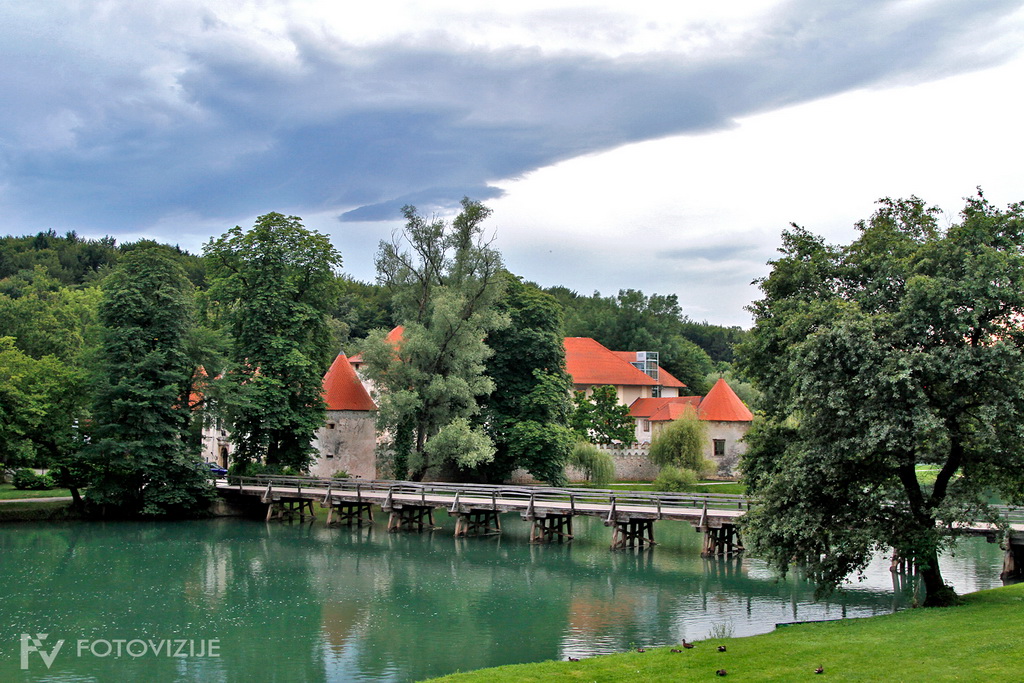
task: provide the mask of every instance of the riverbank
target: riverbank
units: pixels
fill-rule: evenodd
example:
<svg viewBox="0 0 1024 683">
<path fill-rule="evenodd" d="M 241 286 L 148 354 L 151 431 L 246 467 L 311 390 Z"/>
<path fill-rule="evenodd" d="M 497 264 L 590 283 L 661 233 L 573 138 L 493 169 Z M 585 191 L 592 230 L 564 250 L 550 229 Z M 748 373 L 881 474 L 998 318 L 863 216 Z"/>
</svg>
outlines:
<svg viewBox="0 0 1024 683">
<path fill-rule="evenodd" d="M 40 498 L 16 500 L 0 500 L 0 522 L 60 521 L 79 518 L 77 514 L 72 507 L 72 499 L 68 497 L 52 498 Z"/>
<path fill-rule="evenodd" d="M 965 595 L 963 606 L 940 609 L 913 609 L 875 617 L 787 626 L 765 634 L 741 638 L 711 639 L 697 642 L 692 649 L 659 648 L 580 660 L 505 666 L 432 679 L 430 683 L 516 683 L 534 681 L 667 681 L 712 679 L 720 668 L 726 671 L 729 680 L 766 681 L 790 681 L 812 677 L 819 665 L 830 680 L 887 681 L 1019 681 L 1024 667 L 1020 620 L 1024 612 L 1024 583 Z"/>
</svg>

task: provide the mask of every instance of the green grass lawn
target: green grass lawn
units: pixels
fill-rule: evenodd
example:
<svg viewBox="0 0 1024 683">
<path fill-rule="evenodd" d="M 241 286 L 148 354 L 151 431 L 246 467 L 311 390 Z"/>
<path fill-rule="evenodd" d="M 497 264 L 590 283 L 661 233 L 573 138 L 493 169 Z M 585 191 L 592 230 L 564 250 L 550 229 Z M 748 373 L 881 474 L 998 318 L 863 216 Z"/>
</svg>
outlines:
<svg viewBox="0 0 1024 683">
<path fill-rule="evenodd" d="M 32 498 L 66 497 L 71 495 L 70 490 L 63 488 L 58 488 L 47 490 L 21 490 L 14 488 L 13 484 L 3 482 L 0 486 L 0 501 L 13 499 Z"/>
<path fill-rule="evenodd" d="M 876 617 L 790 626 L 757 636 L 699 641 L 694 648 L 671 654 L 669 647 L 598 657 L 576 662 L 549 662 L 501 667 L 433 679 L 453 683 L 520 683 L 534 681 L 592 681 L 605 682 L 718 680 L 716 670 L 725 668 L 728 680 L 751 681 L 777 681 L 818 680 L 813 672 L 819 665 L 825 669 L 820 680 L 861 681 L 1022 681 L 1024 672 L 1024 583 L 967 595 L 963 606 L 949 608 L 917 609 Z M 720 644 L 728 647 L 726 652 L 716 651 Z"/>
</svg>

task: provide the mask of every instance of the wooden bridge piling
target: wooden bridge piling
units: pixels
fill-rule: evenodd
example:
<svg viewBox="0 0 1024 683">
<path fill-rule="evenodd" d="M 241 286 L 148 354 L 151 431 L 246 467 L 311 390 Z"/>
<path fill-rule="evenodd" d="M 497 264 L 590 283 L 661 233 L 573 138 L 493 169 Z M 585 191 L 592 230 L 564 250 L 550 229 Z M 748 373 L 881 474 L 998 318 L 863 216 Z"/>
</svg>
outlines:
<svg viewBox="0 0 1024 683">
<path fill-rule="evenodd" d="M 389 512 L 388 532 L 396 532 L 404 530 L 412 530 L 414 526 L 416 531 L 431 530 L 437 528 L 433 517 L 434 507 L 429 505 L 404 505 L 400 507 L 394 506 Z"/>
<path fill-rule="evenodd" d="M 367 502 L 358 503 L 342 502 L 329 502 L 320 504 L 328 509 L 326 526 L 345 524 L 347 527 L 355 524 L 360 527 L 366 524 L 373 524 L 374 517 L 372 508 L 374 504 Z"/>
<path fill-rule="evenodd" d="M 1008 538 L 1004 545 L 1005 549 L 1004 560 L 1002 570 L 1000 577 L 1003 580 L 1024 578 L 1024 546 L 1012 544 Z"/>
<path fill-rule="evenodd" d="M 628 548 L 649 548 L 655 545 L 653 526 L 654 519 L 630 518 L 623 520 L 614 520 L 611 549 L 616 550 Z"/>
<path fill-rule="evenodd" d="M 535 515 L 527 521 L 531 521 L 530 543 L 541 544 L 556 540 L 560 543 L 564 541 L 573 539 L 573 514 L 557 514 Z M 527 519 L 527 515 L 523 515 L 523 519 Z"/>
<path fill-rule="evenodd" d="M 701 553 L 702 557 L 709 557 L 723 555 L 727 556 L 744 552 L 737 525 L 724 524 L 720 527 L 710 527 L 706 526 L 699 530 L 704 531 L 704 540 Z"/>
<path fill-rule="evenodd" d="M 497 510 L 483 509 L 473 509 L 463 512 L 449 510 L 449 515 L 456 518 L 455 537 L 460 537 L 482 535 L 495 535 L 501 533 L 500 515 Z"/>
<path fill-rule="evenodd" d="M 304 521 L 307 515 L 311 518 L 311 521 L 316 519 L 316 514 L 310 499 L 281 498 L 279 499 L 271 499 L 267 504 L 267 515 L 265 521 L 269 522 L 273 519 L 285 520 L 298 516 L 300 521 Z"/>
</svg>

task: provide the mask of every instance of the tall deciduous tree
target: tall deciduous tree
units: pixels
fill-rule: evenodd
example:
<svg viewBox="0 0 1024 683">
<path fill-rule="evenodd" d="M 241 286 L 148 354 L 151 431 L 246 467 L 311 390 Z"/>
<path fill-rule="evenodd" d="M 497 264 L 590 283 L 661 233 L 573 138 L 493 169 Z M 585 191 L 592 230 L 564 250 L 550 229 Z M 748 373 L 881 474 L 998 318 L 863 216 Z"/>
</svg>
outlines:
<svg viewBox="0 0 1024 683">
<path fill-rule="evenodd" d="M 501 291 L 501 257 L 483 235 L 482 222 L 491 212 L 479 202 L 463 199 L 461 213 L 450 223 L 440 219 L 425 220 L 411 205 L 404 208 L 406 228 L 390 242 L 381 242 L 377 258 L 378 279 L 393 291 L 397 320 L 405 327 L 399 344 L 391 344 L 382 329 L 370 335 L 365 343 L 366 371 L 378 387 L 379 425 L 391 439 L 389 446 L 395 476 L 422 479 L 431 468 L 472 468 L 493 458 L 494 445 L 481 427 L 468 423 L 479 411 L 478 399 L 490 393 L 495 384 L 485 373 L 485 362 L 492 352 L 485 342 L 488 334 L 507 323 L 494 304 Z"/>
<path fill-rule="evenodd" d="M 325 316 L 337 300 L 338 284 L 333 270 L 341 265 L 341 258 L 326 236 L 305 228 L 298 217 L 272 213 L 258 217 L 252 230 L 243 231 L 238 225 L 203 247 L 214 278 L 209 296 L 221 306 L 232 336 L 231 358 L 234 366 L 226 379 L 235 385 L 240 400 L 231 412 L 231 437 L 236 446 L 232 457 L 242 465 L 263 462 L 270 467 L 306 470 L 313 456 L 312 438 L 323 422 L 322 377 L 334 352 Z"/>
<path fill-rule="evenodd" d="M 751 306 L 757 324 L 742 350 L 743 366 L 762 391 L 765 417 L 748 436 L 750 447 L 742 462 L 749 490 L 761 503 L 747 516 L 746 540 L 783 571 L 793 557 L 805 559 L 812 575 L 827 589 L 864 567 L 876 547 L 889 547 L 916 561 L 926 590 L 925 605 L 944 604 L 952 595 L 942 578 L 937 556 L 959 523 L 986 512 L 986 492 L 992 488 L 1020 501 L 1024 474 L 1024 354 L 1024 204 L 1014 204 L 1002 212 L 979 195 L 966 202 L 961 222 L 942 231 L 936 221 L 937 211 L 917 199 L 883 200 L 870 221 L 858 224 L 860 237 L 848 247 L 832 246 L 798 226 L 783 234 L 782 257 L 772 263 L 772 273 L 760 282 L 765 297 Z M 920 464 L 939 470 L 934 485 L 922 484 L 915 473 Z"/>
<path fill-rule="evenodd" d="M 504 280 L 504 293 L 496 307 L 509 318 L 510 325 L 489 334 L 487 342 L 494 353 L 486 362 L 486 374 L 495 384 L 495 390 L 483 399 L 482 421 L 496 446 L 494 461 L 478 468 L 478 475 L 489 481 L 502 481 L 516 468 L 525 468 L 536 478 L 558 485 L 565 483 L 564 469 L 576 438 L 569 427 L 571 379 L 565 369 L 565 355 L 560 307 L 552 296 L 506 272 Z"/>
<path fill-rule="evenodd" d="M 185 447 L 191 416 L 187 400 L 193 368 L 186 350 L 193 313 L 192 288 L 181 266 L 161 247 L 153 246 L 127 254 L 104 283 L 99 316 L 103 325 L 102 348 L 96 374 L 97 395 L 94 410 L 95 427 L 88 453 L 94 473 L 87 497 L 92 503 L 117 509 L 122 514 L 154 516 L 193 514 L 209 501 L 211 489 L 206 473 L 199 469 L 196 454 Z"/>
</svg>

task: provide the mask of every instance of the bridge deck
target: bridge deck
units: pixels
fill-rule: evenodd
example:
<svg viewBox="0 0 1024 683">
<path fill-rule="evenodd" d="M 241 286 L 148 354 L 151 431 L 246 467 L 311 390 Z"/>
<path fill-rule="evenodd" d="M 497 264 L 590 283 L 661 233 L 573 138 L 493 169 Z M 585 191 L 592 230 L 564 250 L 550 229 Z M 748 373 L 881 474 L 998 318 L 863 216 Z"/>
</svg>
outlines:
<svg viewBox="0 0 1024 683">
<path fill-rule="evenodd" d="M 220 485 L 222 489 L 230 489 L 245 495 L 258 496 L 266 502 L 290 499 L 319 501 L 324 504 L 373 503 L 387 510 L 415 507 L 445 508 L 452 513 L 468 514 L 473 511 L 520 512 L 525 519 L 533 519 L 556 515 L 591 516 L 603 518 L 607 522 L 643 519 L 685 521 L 697 526 L 715 528 L 734 523 L 749 508 L 745 497 L 717 494 L 695 495 L 651 495 L 580 489 L 557 489 L 538 487 L 518 487 L 436 484 L 412 484 L 405 482 L 344 482 L 337 480 L 305 480 L 301 482 L 277 478 L 261 481 L 250 478 L 232 478 L 231 482 Z"/>
<path fill-rule="evenodd" d="M 640 520 L 670 520 L 687 522 L 698 528 L 712 529 L 735 525 L 752 503 L 744 496 L 712 493 L 696 494 L 652 493 L 575 488 L 410 482 L 383 480 L 319 479 L 304 477 L 258 476 L 254 477 L 235 477 L 217 483 L 220 490 L 233 490 L 243 495 L 258 496 L 265 502 L 288 500 L 308 500 L 330 505 L 365 503 L 380 505 L 386 512 L 411 507 L 446 508 L 451 514 L 469 514 L 475 511 L 520 512 L 524 519 L 532 520 L 561 515 L 601 517 L 608 524 Z M 1016 545 L 1024 544 L 1024 509 L 996 505 L 1001 518 L 1005 521 L 1011 542 Z M 1003 532 L 996 525 L 985 522 L 975 522 L 969 525 L 957 525 L 961 533 L 992 538 Z"/>
</svg>

